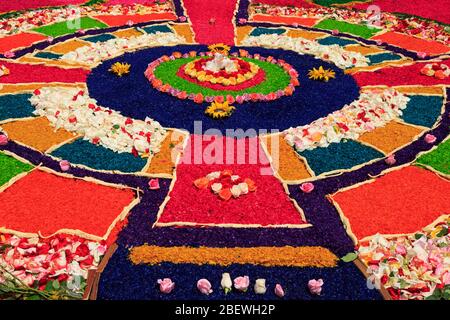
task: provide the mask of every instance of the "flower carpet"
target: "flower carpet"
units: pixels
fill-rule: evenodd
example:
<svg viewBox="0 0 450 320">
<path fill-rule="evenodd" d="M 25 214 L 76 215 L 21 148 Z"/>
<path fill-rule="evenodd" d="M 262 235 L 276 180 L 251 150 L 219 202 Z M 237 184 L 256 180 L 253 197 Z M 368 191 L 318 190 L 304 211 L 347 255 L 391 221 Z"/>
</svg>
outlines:
<svg viewBox="0 0 450 320">
<path fill-rule="evenodd" d="M 256 0 L 208 1 L 186 0 L 153 0 L 29 1 L 19 0 L 0 3 L 0 299 L 200 300 L 450 300 L 450 103 L 450 31 L 446 1 L 411 1 Z"/>
</svg>

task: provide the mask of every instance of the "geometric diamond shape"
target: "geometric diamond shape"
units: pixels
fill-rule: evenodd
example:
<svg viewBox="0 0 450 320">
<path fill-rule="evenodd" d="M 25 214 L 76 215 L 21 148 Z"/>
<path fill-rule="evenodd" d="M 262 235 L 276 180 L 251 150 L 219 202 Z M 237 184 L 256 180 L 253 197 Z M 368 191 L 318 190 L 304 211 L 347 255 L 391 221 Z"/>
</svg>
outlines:
<svg viewBox="0 0 450 320">
<path fill-rule="evenodd" d="M 73 142 L 66 144 L 51 152 L 51 155 L 55 157 L 67 160 L 74 165 L 77 164 L 83 165 L 98 170 L 103 170 L 127 172 L 134 172 L 141 171 L 147 163 L 147 160 L 140 157 L 136 157 L 130 153 L 118 153 L 101 146 L 92 144 L 91 142 L 82 139 L 78 139 Z"/>
<path fill-rule="evenodd" d="M 261 150 L 258 163 L 252 164 L 236 164 L 239 146 L 237 140 L 232 138 L 216 137 L 214 144 L 218 146 L 222 145 L 224 150 L 234 152 L 233 161 L 224 161 L 230 163 L 218 164 L 196 164 L 195 155 L 199 153 L 204 155 L 210 142 L 205 139 L 197 145 L 193 136 L 184 152 L 183 158 L 176 168 L 176 180 L 169 195 L 170 199 L 161 209 L 156 226 L 183 225 L 216 225 L 228 227 L 239 226 L 253 227 L 258 226 L 270 226 L 279 227 L 284 226 L 303 227 L 307 226 L 301 211 L 288 196 L 280 183 L 274 176 L 268 164 L 268 160 Z M 238 175 L 243 179 L 248 178 L 252 179 L 257 187 L 256 191 L 244 195 L 237 198 L 232 198 L 227 201 L 222 200 L 209 189 L 198 189 L 194 186 L 193 181 L 215 171 L 221 171 L 226 169 L 231 169 L 234 175 Z M 250 146 L 261 148 L 257 138 L 245 138 L 245 154 L 249 155 L 253 151 Z M 196 150 L 199 146 L 203 150 Z M 228 149 L 233 145 L 232 149 Z"/>
<path fill-rule="evenodd" d="M 326 147 L 320 147 L 310 150 L 305 150 L 299 153 L 302 157 L 306 158 L 308 164 L 316 175 L 336 170 L 349 169 L 353 167 L 364 163 L 374 159 L 384 157 L 384 154 L 370 147 L 353 140 L 349 140 L 345 142 L 332 143 Z"/>
<path fill-rule="evenodd" d="M 31 235 L 39 234 L 46 237 L 56 233 L 78 234 L 95 240 L 106 239 L 113 229 L 116 223 L 124 219 L 129 210 L 128 206 L 134 204 L 135 193 L 130 189 L 123 189 L 65 177 L 49 173 L 36 169 L 17 181 L 6 189 L 0 195 L 0 230 L 5 229 Z"/>
<path fill-rule="evenodd" d="M 408 123 L 422 126 L 431 128 L 435 123 L 437 119 L 441 114 L 442 109 L 444 101 L 443 97 L 439 96 L 428 96 L 416 95 L 414 96 L 409 96 L 410 100 L 407 104 L 406 110 L 405 108 L 401 117 L 404 121 Z"/>
<path fill-rule="evenodd" d="M 434 173 L 425 169 L 414 166 L 409 166 L 390 172 L 367 183 L 335 193 L 331 197 L 337 207 L 348 223 L 347 229 L 359 240 L 377 233 L 390 235 L 395 234 L 407 234 L 416 232 L 429 225 L 442 215 L 450 213 L 450 202 L 448 198 L 450 191 L 450 182 Z"/>
<path fill-rule="evenodd" d="M 394 121 L 390 121 L 383 127 L 376 128 L 375 130 L 362 134 L 358 139 L 358 141 L 361 141 L 375 147 L 385 153 L 388 154 L 407 144 L 412 142 L 416 137 L 424 131 L 424 130 L 405 124 Z"/>
<path fill-rule="evenodd" d="M 0 125 L 7 134 L 10 139 L 13 140 L 42 152 L 46 151 L 52 147 L 74 138 L 76 136 L 62 128 L 55 130 L 55 127 L 50 124 L 46 117 L 39 117 L 37 118 L 11 122 Z"/>
</svg>

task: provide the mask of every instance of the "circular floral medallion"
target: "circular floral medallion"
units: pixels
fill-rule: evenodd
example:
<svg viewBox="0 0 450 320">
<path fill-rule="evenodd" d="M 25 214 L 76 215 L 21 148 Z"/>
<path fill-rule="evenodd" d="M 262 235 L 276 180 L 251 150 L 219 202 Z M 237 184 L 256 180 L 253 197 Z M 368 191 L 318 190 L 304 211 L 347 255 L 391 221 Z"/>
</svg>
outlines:
<svg viewBox="0 0 450 320">
<path fill-rule="evenodd" d="M 246 101 L 272 101 L 284 96 L 290 96 L 295 91 L 295 87 L 299 85 L 298 72 L 288 63 L 281 59 L 276 59 L 272 56 L 264 57 L 257 53 L 253 55 L 241 49 L 239 53 L 235 52 L 229 57 L 220 53 L 190 51 L 189 53 L 174 52 L 170 55 L 165 55 L 150 63 L 145 72 L 147 78 L 155 89 L 181 99 L 188 99 L 198 103 L 217 101 L 224 101 L 242 103 Z"/>
</svg>

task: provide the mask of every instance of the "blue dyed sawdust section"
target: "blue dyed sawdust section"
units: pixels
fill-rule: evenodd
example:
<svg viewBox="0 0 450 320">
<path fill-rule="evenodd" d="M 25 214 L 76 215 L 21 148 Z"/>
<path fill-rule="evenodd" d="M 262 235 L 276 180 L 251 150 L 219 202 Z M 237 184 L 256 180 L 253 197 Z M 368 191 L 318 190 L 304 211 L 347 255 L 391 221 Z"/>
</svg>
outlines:
<svg viewBox="0 0 450 320">
<path fill-rule="evenodd" d="M 50 52 L 39 52 L 34 55 L 34 56 L 38 58 L 48 59 L 52 60 L 56 60 L 60 58 L 62 55 Z"/>
<path fill-rule="evenodd" d="M 183 129 L 193 132 L 208 134 L 207 129 L 218 129 L 225 135 L 227 129 L 243 129 L 266 130 L 277 129 L 281 130 L 307 124 L 334 111 L 341 109 L 344 105 L 350 103 L 359 97 L 359 89 L 353 77 L 346 74 L 336 66 L 307 55 L 300 55 L 292 51 L 284 50 L 243 47 L 252 54 L 258 53 L 264 56 L 272 56 L 278 59 L 283 59 L 294 67 L 299 73 L 299 79 L 300 85 L 291 96 L 281 98 L 275 101 L 261 102 L 249 102 L 241 105 L 235 104 L 236 109 L 230 118 L 215 120 L 203 114 L 208 103 L 198 104 L 190 100 L 182 100 L 152 88 L 144 73 L 150 62 L 164 55 L 169 55 L 175 51 L 185 53 L 194 50 L 200 52 L 208 51 L 207 46 L 191 45 L 182 45 L 173 47 L 156 47 L 125 54 L 120 57 L 106 61 L 92 70 L 88 77 L 87 83 L 90 96 L 98 101 L 100 105 L 108 106 L 126 116 L 137 119 L 143 119 L 150 117 L 159 122 L 162 126 Z M 329 68 L 336 72 L 336 78 L 329 82 L 315 81 L 308 78 L 307 70 L 320 67 Z M 132 64 L 131 72 L 127 76 L 119 77 L 115 76 L 108 71 L 113 63 L 118 61 Z M 195 127 L 195 121 L 200 122 L 201 128 Z M 233 47 L 232 52 L 237 50 Z"/>
<path fill-rule="evenodd" d="M 318 40 L 319 43 L 323 45 L 332 45 L 336 44 L 340 46 L 344 46 L 352 44 L 356 44 L 359 43 L 353 40 L 338 37 L 330 36 L 329 37 L 323 38 Z"/>
<path fill-rule="evenodd" d="M 374 159 L 384 157 L 384 156 L 381 152 L 352 140 L 346 142 L 332 143 L 326 148 L 319 147 L 312 150 L 306 150 L 299 153 L 301 156 L 305 157 L 309 165 L 316 175 L 334 170 L 349 169 L 357 165 L 359 165 Z"/>
<path fill-rule="evenodd" d="M 129 153 L 117 153 L 104 147 L 95 145 L 87 141 L 79 139 L 72 143 L 66 144 L 52 152 L 51 155 L 55 157 L 67 160 L 74 164 L 79 164 L 98 170 L 120 171 L 129 173 L 130 172 L 134 172 L 141 171 L 146 164 L 147 160 L 139 157 L 135 157 Z"/>
<path fill-rule="evenodd" d="M 12 119 L 29 117 L 33 116 L 33 111 L 35 110 L 31 104 L 28 99 L 31 97 L 31 94 L 18 94 L 14 95 L 4 95 L 0 96 L 0 121 L 8 119 Z"/>
<path fill-rule="evenodd" d="M 257 27 L 259 28 L 255 28 L 250 34 L 250 36 L 259 36 L 265 34 L 275 34 L 279 35 L 285 33 L 286 31 L 285 29 L 275 28 L 269 28 Z"/>
<path fill-rule="evenodd" d="M 353 263 L 343 263 L 334 268 L 305 268 L 283 267 L 266 267 L 251 265 L 241 265 L 235 264 L 227 267 L 208 265 L 179 264 L 165 263 L 156 266 L 140 265 L 133 265 L 127 258 L 129 252 L 127 248 L 119 247 L 108 263 L 100 279 L 98 295 L 98 300 L 230 300 L 279 300 L 274 293 L 275 284 L 280 283 L 284 288 L 286 292 L 285 300 L 295 299 L 300 300 L 380 300 L 381 296 L 377 290 L 368 289 L 365 278 Z M 251 281 L 249 290 L 244 293 L 234 290 L 226 295 L 220 287 L 221 276 L 225 272 L 229 272 L 232 278 L 244 275 L 249 275 Z M 322 278 L 325 282 L 320 296 L 310 294 L 307 286 L 308 280 Z M 157 279 L 170 278 L 175 282 L 175 289 L 169 294 L 160 293 L 157 284 Z M 205 277 L 211 282 L 213 291 L 208 297 L 200 293 L 196 287 L 196 282 L 200 279 Z M 257 278 L 266 278 L 267 293 L 263 295 L 256 295 L 253 289 L 254 283 Z"/>
<path fill-rule="evenodd" d="M 443 98 L 438 96 L 422 96 L 419 95 L 415 96 L 410 96 L 410 100 L 407 105 L 407 108 L 403 111 L 403 115 L 400 117 L 406 122 L 412 124 L 428 127 L 432 127 L 435 123 L 440 115 L 443 105 Z"/>
<path fill-rule="evenodd" d="M 172 33 L 173 31 L 166 25 L 157 25 L 155 26 L 150 26 L 142 28 L 145 32 L 149 34 L 153 34 L 158 32 L 165 33 Z"/>
<path fill-rule="evenodd" d="M 107 34 L 102 34 L 94 36 L 83 38 L 83 40 L 84 40 L 95 43 L 100 42 L 105 42 L 112 39 L 116 38 L 114 35 L 105 33 Z"/>
<path fill-rule="evenodd" d="M 402 57 L 396 54 L 390 53 L 380 53 L 378 54 L 371 55 L 365 56 L 369 59 L 369 63 L 370 65 L 377 64 L 389 61 L 393 61 L 400 60 Z"/>
</svg>

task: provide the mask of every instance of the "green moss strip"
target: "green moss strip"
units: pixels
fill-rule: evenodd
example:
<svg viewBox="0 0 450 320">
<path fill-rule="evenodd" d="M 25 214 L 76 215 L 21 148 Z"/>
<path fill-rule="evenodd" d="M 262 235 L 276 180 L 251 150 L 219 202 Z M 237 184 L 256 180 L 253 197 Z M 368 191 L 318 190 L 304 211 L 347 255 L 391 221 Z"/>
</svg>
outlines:
<svg viewBox="0 0 450 320">
<path fill-rule="evenodd" d="M 238 91 L 228 91 L 214 90 L 210 88 L 206 88 L 181 78 L 176 75 L 180 67 L 189 62 L 198 58 L 181 58 L 165 62 L 158 66 L 155 70 L 155 75 L 158 79 L 162 80 L 164 84 L 170 84 L 173 88 L 191 93 L 201 93 L 205 96 L 216 96 L 221 95 L 223 96 L 230 95 L 234 97 L 247 93 L 255 93 L 268 94 L 284 88 L 288 86 L 290 82 L 290 76 L 279 66 L 263 61 L 252 59 L 242 58 L 256 64 L 266 72 L 266 79 L 258 85 Z"/>
<path fill-rule="evenodd" d="M 450 139 L 448 139 L 442 143 L 434 150 L 419 157 L 416 162 L 419 165 L 425 165 L 429 166 L 442 173 L 446 174 L 450 174 Z"/>
<path fill-rule="evenodd" d="M 12 157 L 0 152 L 0 187 L 6 183 L 19 174 L 29 171 L 34 167 L 30 165 L 22 162 Z"/>
<path fill-rule="evenodd" d="M 366 39 L 370 38 L 381 30 L 377 28 L 371 28 L 366 25 L 358 24 L 353 24 L 342 21 L 332 20 L 334 19 L 327 19 L 320 22 L 314 26 L 316 28 L 330 30 L 338 30 L 341 32 L 359 36 Z"/>
</svg>

